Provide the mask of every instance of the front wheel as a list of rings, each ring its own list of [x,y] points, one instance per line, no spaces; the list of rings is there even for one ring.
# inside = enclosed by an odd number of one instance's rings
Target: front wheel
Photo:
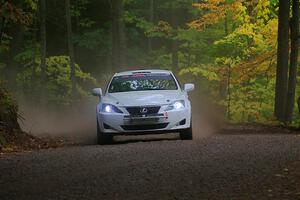
[[[180,130],[180,139],[183,140],[193,140],[193,136],[192,125],[192,121],[189,128]]]
[[[101,132],[101,129],[99,128],[99,124],[97,119],[97,144],[101,145],[112,144],[113,140],[113,135],[109,133],[105,133]]]

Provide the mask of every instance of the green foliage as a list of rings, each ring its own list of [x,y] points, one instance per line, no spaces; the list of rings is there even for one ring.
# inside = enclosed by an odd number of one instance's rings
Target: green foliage
[[[1,149],[2,148],[4,147],[7,146],[7,141],[6,140],[1,133],[0,131],[0,151]]]
[[[126,60],[124,66],[138,66],[167,69],[172,69],[173,60],[178,56],[179,74],[181,79],[194,82],[198,85],[197,92],[208,94],[213,101],[226,109],[230,120],[237,122],[263,122],[273,120],[273,114],[277,36],[278,0],[206,0],[202,1],[186,0],[173,0],[155,1],[153,10],[150,10],[150,0],[124,0],[124,11],[121,19],[125,26],[124,41],[126,49],[123,53]],[[17,5],[9,1],[0,10],[0,17],[5,17],[8,24],[3,33],[0,49],[0,70],[9,69],[9,64],[4,62],[4,58],[9,57],[12,50],[11,42],[15,39],[8,29],[13,25],[21,24],[26,32],[21,52],[17,51],[19,55],[13,55],[15,61],[19,63],[17,80],[19,89],[23,90],[25,96],[31,96],[33,101],[41,102],[41,90],[45,88],[49,104],[69,105],[73,100],[71,96],[70,66],[67,56],[55,56],[66,54],[65,21],[65,15],[64,2],[59,0],[47,1],[47,8],[47,79],[44,83],[40,79],[40,51],[37,38],[39,26],[37,0],[26,0]],[[110,30],[117,30],[111,20],[118,14],[112,11],[112,1],[86,0],[76,0],[71,3],[72,18],[74,35],[73,40],[76,52],[76,71],[78,99],[85,97],[96,82],[89,74],[82,72],[80,67],[98,77],[101,83],[108,79],[111,73],[113,59],[118,59],[119,54],[112,51],[114,33]],[[298,86],[296,96],[300,96],[300,90]],[[292,124],[300,124],[297,120]],[[114,67],[113,71],[121,70]],[[152,15],[155,21],[150,21]],[[8,8],[11,3],[12,9]]]
[[[2,130],[9,131],[15,129],[19,129],[19,125],[17,119],[18,121],[19,116],[18,111],[18,107],[15,102],[12,98],[11,94],[8,92],[4,86],[4,84],[1,80],[0,83],[0,135],[1,137],[1,132]],[[4,144],[5,142],[4,138],[0,138],[1,141],[2,139],[2,143],[0,140],[0,143]]]
[[[19,23],[29,25],[32,21],[33,16],[33,12],[31,11],[36,11],[37,9],[37,0],[26,0],[21,3],[17,3],[10,1],[5,1],[2,3],[1,4],[0,13],[0,17],[3,18],[4,18],[10,22],[17,23]],[[31,12],[26,12],[29,11]]]
[[[133,24],[137,27],[135,28],[139,28],[145,31],[146,32],[152,28],[153,28],[153,24],[152,24],[146,20],[142,17],[140,17],[131,12],[125,11],[123,17],[123,21],[128,24]]]
[[[91,2],[88,0],[76,0],[76,3],[75,1],[74,5],[71,6],[71,15],[75,17],[80,17],[83,11],[86,10],[87,5]]]
[[[179,75],[183,75],[189,73],[193,75],[193,76],[197,76],[205,78],[208,81],[219,81],[219,78],[216,72],[212,71],[212,66],[208,66],[203,65],[196,67],[192,67],[184,69],[181,70],[179,74]]]
[[[145,37],[165,42],[157,48],[152,50],[148,58],[143,58],[152,66],[158,66],[165,69],[172,69],[172,60],[171,41],[177,41],[179,45],[177,52],[180,71],[179,75],[183,78],[197,83],[201,92],[209,95],[219,104],[226,108],[230,120],[237,122],[264,122],[273,120],[273,113],[275,78],[277,26],[277,7],[278,1],[268,0],[249,1],[241,0],[237,1],[225,0],[202,1],[192,6],[195,1],[163,1],[156,5],[156,15],[159,16],[154,24],[149,23],[146,9],[142,12],[138,11],[142,6],[140,1],[132,0],[126,2],[127,7],[132,6],[136,9],[127,9],[124,18],[126,23],[142,30]],[[190,19],[183,23],[178,19],[175,27],[171,17],[174,10],[179,16],[184,9]],[[140,37],[136,34],[134,38]]]
[[[7,91],[4,87],[3,85],[4,85],[2,81],[0,81],[0,110],[1,114],[6,114],[11,111],[9,110],[14,110],[15,108],[15,104],[12,98],[12,97]]]
[[[46,59],[46,65],[47,67],[46,71],[47,77],[46,83],[43,83],[40,76],[41,70],[39,65],[40,61],[36,59],[36,63],[25,68],[18,74],[17,81],[19,88],[24,91],[24,95],[29,94],[30,97],[34,96],[34,101],[40,102],[42,97],[41,96],[43,88],[47,91],[46,98],[49,104],[62,105],[69,105],[73,102],[79,100],[77,99],[73,99],[71,92],[70,67],[69,61],[70,63],[69,57],[65,56],[54,56]],[[79,66],[76,63],[76,74],[77,88],[78,98],[83,98],[88,96],[90,88],[92,88],[96,85],[96,81],[90,74],[82,72]]]
[[[182,75],[189,74],[200,79],[200,84],[209,84],[210,93],[215,99],[219,99],[217,102],[227,108],[227,114],[233,122],[265,122],[273,119],[273,105],[275,81],[275,55],[277,31],[277,16],[272,15],[272,8],[268,0],[261,0],[257,3],[250,3],[254,10],[250,14],[246,3],[232,5],[235,9],[228,9],[227,14],[227,26],[232,28],[228,35],[223,34],[219,34],[214,39],[209,51],[205,51],[215,60],[205,65],[198,65],[182,69],[180,73]],[[225,16],[218,16],[217,21],[211,18],[211,22],[203,21],[197,21],[197,23],[190,23],[198,29],[200,27],[199,32],[194,34],[199,36],[204,34],[208,30],[213,30],[218,31],[225,22]],[[199,5],[199,9],[207,9],[206,17],[212,18],[215,14],[223,12],[224,6],[217,3],[222,1],[217,1]],[[219,98],[222,91],[218,92],[221,86],[227,96]],[[186,40],[193,38],[185,33],[182,38]],[[209,44],[204,39],[203,44]],[[205,25],[209,23],[209,28]]]
[[[104,30],[98,29],[95,30],[86,32],[80,35],[76,35],[74,38],[74,43],[89,50],[100,49],[103,51],[108,51],[111,45],[110,39]]]

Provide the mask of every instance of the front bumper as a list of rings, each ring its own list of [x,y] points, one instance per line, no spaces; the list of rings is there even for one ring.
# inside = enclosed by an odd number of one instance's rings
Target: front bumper
[[[170,132],[182,129],[190,128],[191,113],[188,108],[183,108],[185,109],[177,110],[165,111],[150,115],[138,116],[133,116],[129,114],[111,113],[97,113],[97,117],[100,130],[105,133],[122,134],[130,133],[134,133],[138,134],[141,133]]]

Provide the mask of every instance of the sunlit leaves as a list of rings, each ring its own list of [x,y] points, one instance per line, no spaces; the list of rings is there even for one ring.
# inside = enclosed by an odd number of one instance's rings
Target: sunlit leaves
[[[205,78],[209,81],[218,81],[219,79],[219,78],[216,72],[212,71],[212,66],[206,66],[203,65],[198,67],[193,67],[182,69],[179,74],[179,75],[183,75],[188,73],[193,75],[194,76],[201,76]]]
[[[46,59],[46,66],[47,81],[46,85],[47,91],[47,100],[49,104],[60,105],[70,105],[74,99],[72,97],[71,90],[70,67],[69,56],[54,56]],[[20,73],[18,73],[17,79],[18,87],[23,89],[25,96],[28,92],[30,98],[31,97],[37,95],[37,101],[41,90],[40,73],[40,60],[37,60],[36,64],[27,65]],[[96,81],[90,74],[82,72],[82,71],[78,65],[76,65],[76,75],[77,86],[76,90],[80,97],[88,96],[88,90],[96,85]]]
[[[202,30],[206,28],[207,26],[216,24],[217,23],[227,15],[227,14],[239,11],[241,6],[240,0],[237,0],[232,2],[228,2],[224,0],[207,0],[209,1],[205,1],[202,3],[197,3],[193,4],[194,7],[199,9],[205,11],[205,14],[200,18],[189,23],[189,27],[199,29],[197,30]]]
[[[152,27],[154,28],[150,30],[147,32],[147,36],[148,35],[152,37],[162,37],[169,38],[173,36],[173,29],[169,23],[165,21],[159,21],[156,26]]]
[[[31,9],[35,11],[38,9],[38,0],[24,0],[25,4]]]
[[[274,10],[273,3],[268,0],[247,1],[243,0],[230,2],[223,0],[208,0],[193,5],[202,12],[198,20],[192,21],[189,26],[200,31],[199,35],[209,29],[219,29],[227,22],[227,33],[212,42],[215,50],[215,61],[207,67],[200,65],[182,70],[180,74],[189,74],[202,80],[204,76],[208,83],[213,86],[214,90],[218,89],[218,84],[223,85],[227,91],[227,95],[225,99],[221,99],[219,103],[226,107],[233,121],[264,121],[272,118],[273,114],[274,85],[275,81],[276,48],[277,30],[277,16],[274,16]]]

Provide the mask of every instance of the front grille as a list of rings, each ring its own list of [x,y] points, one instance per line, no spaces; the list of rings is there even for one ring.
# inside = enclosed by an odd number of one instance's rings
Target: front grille
[[[160,106],[148,106],[142,107],[142,106],[140,107],[126,107],[126,110],[132,115],[146,115],[155,114],[159,112],[160,108]]]
[[[121,126],[124,130],[129,131],[141,130],[139,131],[147,130],[162,129],[167,127],[168,123],[162,123],[158,124],[154,124],[138,125],[123,125]]]

